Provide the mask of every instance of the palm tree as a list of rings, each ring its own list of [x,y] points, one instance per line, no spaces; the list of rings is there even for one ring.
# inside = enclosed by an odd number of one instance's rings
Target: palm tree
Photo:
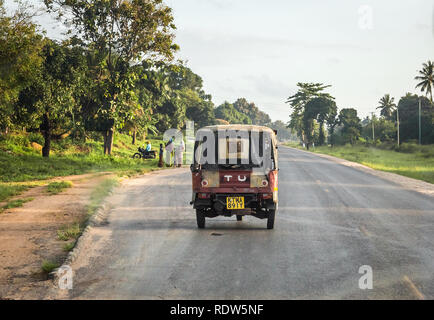
[[[422,70],[419,70],[419,76],[415,76],[415,80],[422,81],[416,85],[416,88],[421,87],[422,92],[426,91],[426,95],[430,94],[430,101],[433,102],[433,98],[432,91],[434,87],[434,65],[432,61],[428,61],[427,63],[423,63],[423,66]]]
[[[393,114],[394,109],[395,111],[396,105],[394,102],[394,98],[389,96],[391,95],[390,94],[386,94],[378,101],[379,105],[376,109],[381,109],[381,116],[391,121]]]

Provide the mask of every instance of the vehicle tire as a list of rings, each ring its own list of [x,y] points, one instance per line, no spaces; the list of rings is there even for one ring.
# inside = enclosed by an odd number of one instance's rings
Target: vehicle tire
[[[273,229],[274,227],[275,214],[276,210],[272,209],[274,210],[269,210],[268,213],[267,225],[267,229]]]
[[[203,210],[196,209],[196,213],[197,225],[199,229],[204,229],[205,227],[205,216]]]
[[[132,158],[137,159],[141,159],[142,157],[143,156],[139,153],[135,153],[132,157]]]
[[[242,221],[243,217],[244,216],[238,215],[236,215],[237,222],[238,221]]]

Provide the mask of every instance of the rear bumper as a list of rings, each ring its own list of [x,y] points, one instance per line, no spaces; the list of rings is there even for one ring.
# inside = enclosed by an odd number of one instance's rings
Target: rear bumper
[[[276,209],[277,205],[272,199],[261,199],[258,193],[253,193],[245,194],[239,193],[222,193],[218,194],[212,194],[209,199],[201,199],[197,198],[196,193],[193,197],[194,200],[192,202],[194,209],[210,209],[218,214],[231,213],[234,211],[226,209],[226,198],[230,196],[244,197],[244,205],[246,209],[251,209],[256,211],[265,209],[270,210]]]

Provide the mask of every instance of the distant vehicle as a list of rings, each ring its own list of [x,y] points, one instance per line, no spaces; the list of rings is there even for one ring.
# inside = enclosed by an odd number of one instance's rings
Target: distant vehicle
[[[242,221],[243,215],[250,215],[262,219],[267,219],[267,229],[273,229],[276,211],[278,207],[278,158],[276,132],[267,127],[250,125],[218,125],[201,128],[197,133],[194,150],[194,161],[191,166],[192,178],[192,199],[191,203],[196,211],[196,215],[198,228],[205,228],[205,219],[220,216],[236,216],[237,221]]]
[[[141,159],[139,158],[148,159],[155,159],[156,157],[156,153],[154,150],[148,151],[141,147],[139,147],[138,150],[139,151],[132,156],[134,158]]]

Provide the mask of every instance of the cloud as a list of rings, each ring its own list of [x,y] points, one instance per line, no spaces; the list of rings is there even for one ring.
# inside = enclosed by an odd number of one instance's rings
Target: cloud
[[[221,49],[230,48],[232,53],[235,48],[265,48],[270,50],[278,47],[329,50],[336,50],[371,51],[370,47],[363,46],[356,43],[344,42],[331,42],[313,41],[294,39],[282,37],[264,36],[259,35],[230,33],[222,31],[218,32],[210,30],[184,29],[177,33],[177,37],[182,41],[194,43],[198,46],[206,46],[209,48],[215,48],[217,45]]]

